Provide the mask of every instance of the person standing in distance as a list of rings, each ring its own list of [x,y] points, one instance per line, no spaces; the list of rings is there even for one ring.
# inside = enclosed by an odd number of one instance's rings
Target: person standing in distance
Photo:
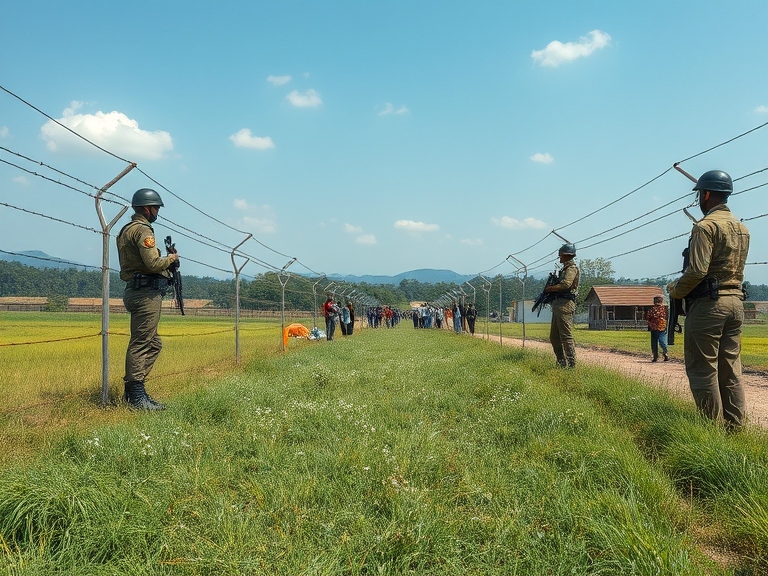
[[[162,344],[158,331],[162,299],[169,286],[171,275],[169,267],[178,260],[178,254],[170,254],[164,258],[157,246],[152,223],[156,221],[160,207],[164,206],[159,194],[152,189],[142,188],[135,192],[132,199],[133,214],[130,222],[121,229],[116,241],[120,265],[120,278],[126,282],[123,300],[125,306],[130,315],[130,337],[125,360],[125,387],[124,398],[131,408],[143,410],[162,410],[166,407],[150,397],[145,388],[145,381],[161,350]]]
[[[667,338],[667,309],[663,302],[663,296],[658,295],[653,297],[653,307],[648,310],[645,317],[651,336],[651,340],[652,362],[658,362],[658,349],[661,345],[663,356],[665,362],[669,360],[666,336]]]
[[[339,311],[333,299],[333,296],[329,294],[323,306],[323,312],[326,324],[326,337],[327,341],[332,341],[334,336],[336,324],[339,316]]]
[[[666,286],[671,298],[685,298],[686,309],[684,341],[685,368],[691,391],[698,409],[710,419],[723,420],[728,428],[737,429],[744,425],[745,397],[741,381],[741,333],[744,316],[743,302],[745,295],[742,286],[750,238],[749,231],[731,212],[726,203],[733,190],[732,179],[725,171],[713,170],[705,173],[699,178],[693,190],[697,192],[699,206],[704,216],[693,228],[689,242],[689,262],[681,277]]]
[[[574,261],[576,253],[575,246],[570,243],[563,244],[558,252],[560,262],[563,266],[558,275],[558,283],[545,287],[544,292],[552,294],[554,298],[550,304],[552,309],[552,315],[550,333],[550,340],[559,366],[575,368],[575,342],[572,334],[573,326],[573,318],[576,308],[576,296],[579,284],[580,272]]]

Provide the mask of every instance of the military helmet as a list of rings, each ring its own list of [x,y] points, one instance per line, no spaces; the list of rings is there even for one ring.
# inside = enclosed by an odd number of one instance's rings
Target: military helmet
[[[569,255],[576,256],[576,249],[574,244],[570,243],[566,243],[561,246],[558,252],[559,255]]]
[[[132,199],[132,207],[157,206],[164,206],[160,196],[156,191],[148,188],[142,188],[135,192]]]
[[[693,190],[696,191],[708,191],[727,194],[730,195],[733,191],[733,185],[732,180],[729,174],[720,170],[713,170],[704,173],[698,180]]]

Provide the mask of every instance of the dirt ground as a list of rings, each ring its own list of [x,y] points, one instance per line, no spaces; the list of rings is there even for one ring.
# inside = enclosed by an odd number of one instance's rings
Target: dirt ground
[[[642,356],[593,348],[586,348],[577,345],[577,363],[585,363],[602,366],[659,387],[665,388],[693,402],[683,364],[677,361],[651,363],[650,354]],[[747,417],[749,423],[768,429],[768,375],[749,371],[745,371],[742,377],[747,403]],[[552,353],[551,346],[547,343],[527,339],[524,344],[526,348],[545,351]],[[503,345],[522,347],[523,343],[522,339],[504,338]],[[498,342],[498,337],[490,336],[491,340]],[[476,337],[484,338],[485,334],[475,334]]]

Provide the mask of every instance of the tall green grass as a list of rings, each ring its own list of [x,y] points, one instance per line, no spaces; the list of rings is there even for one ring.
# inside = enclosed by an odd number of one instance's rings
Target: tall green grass
[[[121,405],[125,355],[129,331],[128,314],[113,314],[110,318],[108,378],[110,390],[107,410],[101,410],[102,364],[100,315],[94,314],[51,313],[3,313],[0,317],[0,391],[0,440],[7,449],[0,452],[0,463],[26,457],[48,446],[65,432],[74,428],[84,430],[99,423],[121,421],[125,411],[113,409]],[[242,320],[239,331],[240,365],[236,363],[234,319],[163,316],[158,329],[163,341],[163,350],[147,382],[147,387],[153,397],[164,400],[182,392],[206,385],[208,381],[241,369],[250,359],[280,352],[282,348],[279,321]],[[298,347],[307,341],[294,341],[291,346]]]
[[[697,416],[691,404],[598,369],[558,370],[549,356],[507,349],[446,332],[402,328],[367,330],[348,338],[291,348],[288,354],[254,356],[245,367],[173,396],[165,413],[132,414],[121,422],[67,435],[33,461],[0,472],[0,567],[12,574],[475,574],[759,574],[766,561],[766,436],[756,429],[733,436]]]

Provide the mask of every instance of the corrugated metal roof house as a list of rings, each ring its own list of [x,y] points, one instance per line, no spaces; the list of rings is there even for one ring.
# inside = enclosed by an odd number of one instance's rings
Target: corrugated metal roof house
[[[647,329],[645,318],[646,311],[653,306],[653,297],[659,295],[664,296],[662,289],[655,286],[625,286],[609,285],[607,286],[593,286],[586,297],[585,302],[588,306],[588,318],[589,328],[597,330],[616,329]]]

